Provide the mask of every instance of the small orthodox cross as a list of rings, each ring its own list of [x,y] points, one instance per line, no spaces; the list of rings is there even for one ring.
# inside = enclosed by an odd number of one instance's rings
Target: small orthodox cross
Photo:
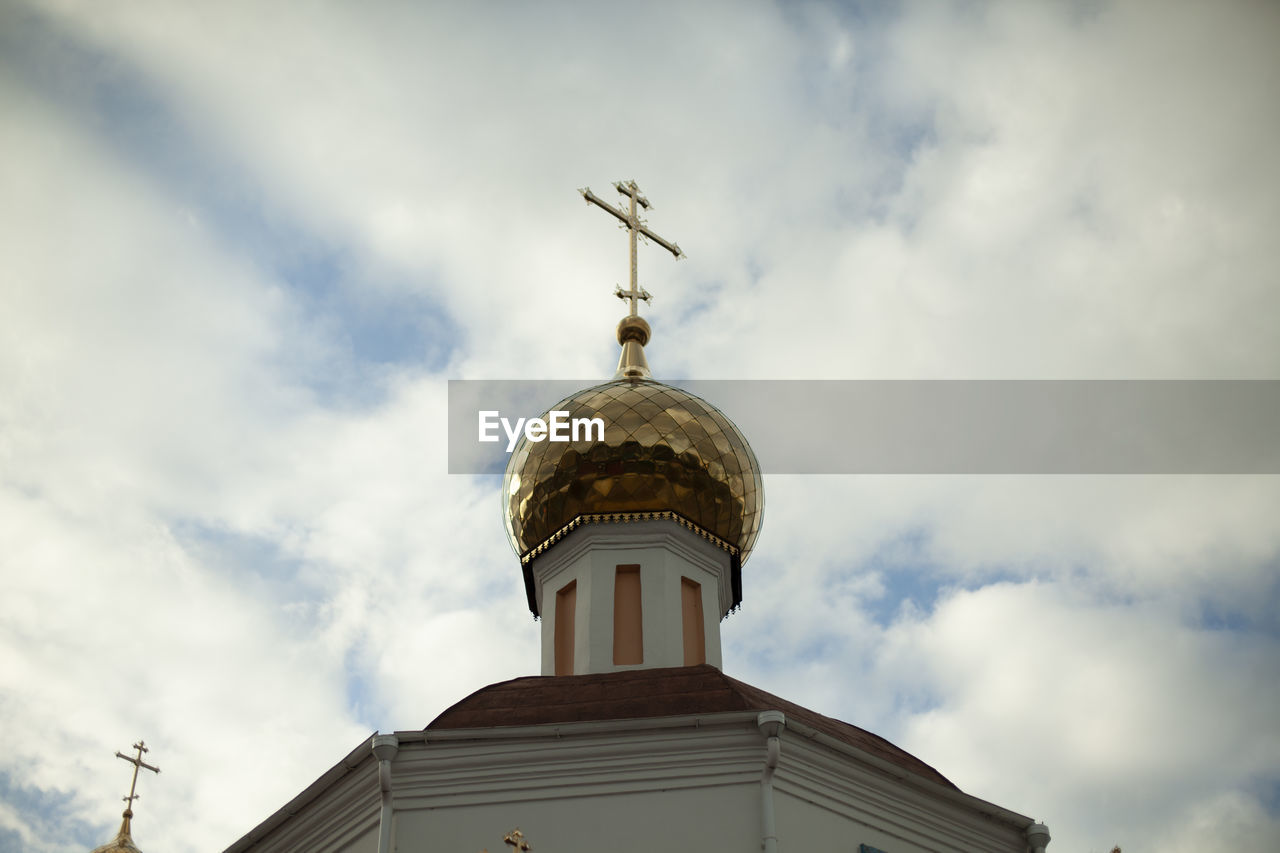
[[[516,828],[504,836],[504,843],[512,847],[513,849],[512,853],[527,853],[533,849],[531,844],[525,840],[524,836],[520,829]],[[488,853],[487,847],[480,852],[483,853]]]
[[[619,285],[615,291],[616,296],[629,301],[629,316],[638,316],[637,299],[647,302],[652,298],[648,292],[637,286],[637,241],[639,236],[644,236],[671,252],[677,260],[685,256],[677,244],[668,241],[651,231],[640,218],[638,208],[650,209],[650,203],[641,193],[635,181],[615,182],[614,185],[618,192],[630,198],[629,209],[625,211],[600,199],[588,187],[579,190],[587,202],[603,209],[618,219],[629,233],[630,255],[630,289],[624,292]]]
[[[514,853],[524,853],[533,849],[531,844],[524,840],[524,835],[518,828],[504,835],[504,843],[512,847]]]
[[[135,793],[139,769],[148,769],[158,774],[161,770],[157,767],[146,763],[142,759],[142,754],[150,751],[141,740],[132,746],[138,751],[136,757],[125,755],[117,750],[116,756],[134,765],[130,794],[122,799],[126,802],[126,809],[131,813],[132,802],[141,797]]]

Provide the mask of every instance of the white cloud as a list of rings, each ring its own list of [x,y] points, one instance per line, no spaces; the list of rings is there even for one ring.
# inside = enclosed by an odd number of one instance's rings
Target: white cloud
[[[1178,617],[1148,603],[1106,605],[1087,600],[1066,584],[1001,584],[950,597],[926,618],[905,619],[891,629],[879,663],[896,683],[910,677],[944,699],[942,706],[914,715],[903,728],[907,747],[942,766],[963,767],[965,776],[954,780],[967,790],[1026,811],[1042,798],[1058,804],[1057,836],[1074,850],[1129,838],[1140,843],[1180,819],[1189,803],[1206,812],[1218,810],[1223,791],[1233,791],[1242,802],[1257,794],[1237,787],[1273,783],[1280,756],[1280,738],[1271,711],[1280,696],[1276,694],[1278,649],[1274,639],[1187,628]]]

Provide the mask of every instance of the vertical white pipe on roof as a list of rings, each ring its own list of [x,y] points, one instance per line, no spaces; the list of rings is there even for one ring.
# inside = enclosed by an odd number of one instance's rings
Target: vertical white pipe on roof
[[[765,853],[777,853],[777,835],[772,781],[780,758],[780,746],[779,733],[785,725],[785,716],[782,712],[772,710],[761,712],[757,717],[757,725],[766,739],[766,754],[761,783],[762,803],[762,848]]]
[[[391,853],[392,814],[393,810],[392,793],[391,761],[398,753],[398,738],[393,734],[374,734],[372,745],[374,754],[378,761],[378,778],[381,795],[381,807],[378,848],[379,853]]]

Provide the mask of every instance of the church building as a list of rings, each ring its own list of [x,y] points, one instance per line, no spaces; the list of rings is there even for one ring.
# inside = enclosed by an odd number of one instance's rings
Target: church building
[[[1050,839],[1047,828],[1033,819],[964,793],[936,769],[874,734],[773,695],[722,673],[720,623],[743,599],[742,571],[760,531],[764,504],[761,471],[747,440],[724,414],[702,399],[653,379],[644,354],[651,330],[636,308],[649,297],[636,282],[636,240],[641,235],[679,257],[679,247],[652,233],[639,217],[648,203],[633,181],[615,184],[625,201],[615,207],[583,189],[585,199],[626,224],[631,250],[631,290],[618,292],[631,309],[616,330],[622,352],[614,379],[571,395],[550,409],[605,421],[605,434],[564,442],[522,440],[511,455],[502,487],[506,528],[519,560],[529,608],[541,625],[541,673],[484,687],[454,704],[423,728],[372,735],[288,803],[227,849],[226,853],[473,853],[505,846],[542,853],[705,853],[709,851],[912,853],[927,851],[1041,852]]]

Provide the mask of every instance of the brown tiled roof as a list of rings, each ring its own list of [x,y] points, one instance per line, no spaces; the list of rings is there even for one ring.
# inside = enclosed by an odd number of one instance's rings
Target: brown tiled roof
[[[849,724],[802,707],[727,676],[714,667],[705,664],[700,666],[628,670],[588,675],[523,677],[483,687],[443,712],[426,727],[427,731],[664,717],[740,711],[780,710],[790,721],[797,721],[833,738],[945,786],[956,787],[932,767],[876,735]]]

